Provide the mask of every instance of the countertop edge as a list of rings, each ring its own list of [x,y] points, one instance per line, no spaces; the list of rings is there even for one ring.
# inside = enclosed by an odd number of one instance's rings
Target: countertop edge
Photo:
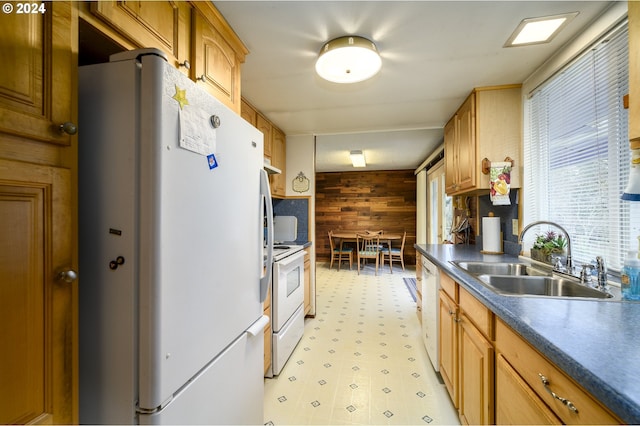
[[[516,309],[512,309],[508,306],[509,296],[503,296],[493,292],[480,283],[471,275],[451,264],[451,260],[520,261],[518,257],[510,255],[483,255],[472,246],[438,245],[432,245],[414,244],[415,249],[421,254],[425,256],[439,268],[450,276],[472,294],[495,314],[524,338],[535,348],[585,389],[622,420],[631,424],[640,424],[640,406],[631,399],[624,391],[613,386],[577,361],[572,353],[561,349],[556,346],[534,327],[522,320]],[[566,303],[616,303],[614,302],[595,302],[580,300],[566,300]]]

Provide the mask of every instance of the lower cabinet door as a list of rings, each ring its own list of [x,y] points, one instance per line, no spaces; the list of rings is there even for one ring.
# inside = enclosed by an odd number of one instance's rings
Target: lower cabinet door
[[[519,424],[523,425],[544,424],[563,424],[560,420],[546,405],[518,374],[500,353],[496,357],[496,384],[495,382],[496,406],[496,424]]]
[[[457,364],[457,355],[458,351],[457,338],[457,322],[456,322],[458,310],[456,304],[449,298],[445,292],[441,290],[439,301],[439,315],[440,319],[439,324],[439,346],[440,372],[446,387],[451,397],[454,407],[458,408]]]
[[[459,413],[461,421],[466,424],[479,425],[493,424],[494,410],[493,388],[494,380],[494,350],[492,344],[483,336],[466,315],[461,314],[459,324]]]

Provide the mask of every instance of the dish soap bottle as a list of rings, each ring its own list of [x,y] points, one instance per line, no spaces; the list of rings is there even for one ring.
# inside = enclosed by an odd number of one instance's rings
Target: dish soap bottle
[[[637,251],[629,251],[621,273],[621,282],[622,300],[633,300],[640,301],[640,261]]]

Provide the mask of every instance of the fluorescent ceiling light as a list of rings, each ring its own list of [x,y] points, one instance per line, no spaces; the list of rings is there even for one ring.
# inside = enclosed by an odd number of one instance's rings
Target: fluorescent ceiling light
[[[550,42],[579,12],[574,12],[566,14],[534,18],[529,18],[522,20],[503,47],[511,47],[545,43]]]
[[[350,152],[350,155],[353,167],[366,167],[366,163],[364,153],[360,150],[354,150]]]
[[[320,52],[316,64],[316,71],[320,77],[326,80],[337,83],[354,83],[366,80],[377,74],[381,67],[381,60],[376,47],[373,42],[365,38],[357,36],[343,36],[325,43]]]

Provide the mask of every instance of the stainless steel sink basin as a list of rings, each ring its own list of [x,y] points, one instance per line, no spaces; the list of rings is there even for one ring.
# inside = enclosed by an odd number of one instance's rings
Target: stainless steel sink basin
[[[541,276],[487,275],[481,275],[477,277],[490,288],[499,293],[506,295],[539,296],[573,297],[607,299],[612,297],[612,295],[564,278]]]
[[[525,263],[511,263],[464,261],[455,261],[454,264],[473,275],[533,275],[549,275],[551,274],[534,268],[529,264]]]

